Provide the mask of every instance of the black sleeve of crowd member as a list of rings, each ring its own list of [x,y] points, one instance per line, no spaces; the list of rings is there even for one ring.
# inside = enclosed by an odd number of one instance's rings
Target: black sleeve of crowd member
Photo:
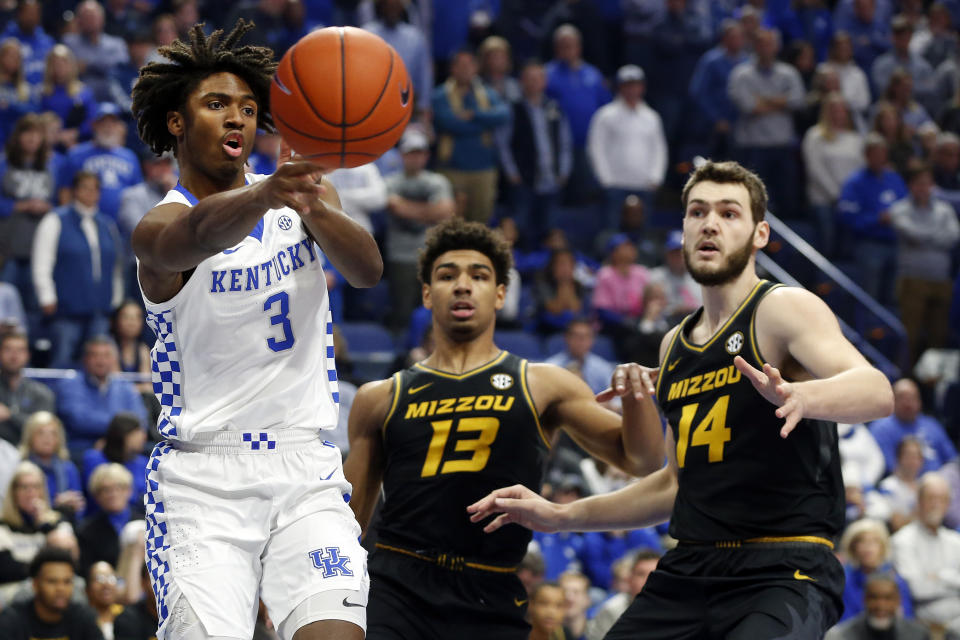
[[[0,553],[0,584],[20,581],[29,576],[29,568],[28,564],[17,561],[9,550],[2,550]],[[0,638],[7,638],[4,635],[0,634]]]

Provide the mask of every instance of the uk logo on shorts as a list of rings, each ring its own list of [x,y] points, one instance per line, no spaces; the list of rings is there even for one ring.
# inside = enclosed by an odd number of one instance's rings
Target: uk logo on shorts
[[[339,547],[327,547],[309,552],[309,555],[315,568],[321,571],[324,578],[334,577],[338,575],[349,576],[354,576],[353,571],[346,566],[350,560],[349,556],[341,556]]]

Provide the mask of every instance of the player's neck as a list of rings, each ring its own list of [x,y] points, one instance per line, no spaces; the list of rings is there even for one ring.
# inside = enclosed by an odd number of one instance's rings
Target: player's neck
[[[425,365],[438,370],[454,374],[461,374],[477,368],[493,360],[501,351],[493,342],[493,327],[471,340],[462,342],[454,340],[442,333],[439,328],[435,326],[436,345],[432,354],[424,361]]]
[[[736,279],[723,285],[715,286],[703,286],[702,291],[704,311],[700,321],[710,336],[726,322],[746,298],[760,280],[751,263]]]
[[[245,182],[245,177],[242,170],[238,170],[234,176],[214,176],[193,166],[188,162],[182,162],[181,167],[179,183],[199,200],[209,196],[236,188],[244,186]]]

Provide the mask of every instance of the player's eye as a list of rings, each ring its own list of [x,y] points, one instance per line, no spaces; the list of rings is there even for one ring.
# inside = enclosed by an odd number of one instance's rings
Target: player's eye
[[[256,109],[252,107],[245,107],[244,110],[244,114],[251,117],[256,115]]]
[[[212,101],[208,103],[208,107],[212,109],[220,109],[224,107],[223,103],[219,101]]]

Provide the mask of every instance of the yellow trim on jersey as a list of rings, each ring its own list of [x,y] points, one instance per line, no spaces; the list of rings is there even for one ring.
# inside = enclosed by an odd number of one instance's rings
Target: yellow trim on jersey
[[[705,344],[698,346],[688,342],[683,334],[682,327],[679,332],[681,341],[684,346],[694,352],[702,353],[714,343],[737,317],[742,310],[753,298],[759,289],[766,281],[761,279],[755,286],[750,293],[740,304],[723,325],[713,335]]]
[[[664,355],[664,361],[660,363],[660,370],[655,388],[655,393],[658,400],[661,398],[660,393],[660,388],[661,382],[664,377],[664,368],[668,366],[674,346],[679,335],[683,333],[686,318],[684,318],[678,326],[668,346],[667,352]]]
[[[516,573],[518,566],[500,566],[468,561],[462,556],[443,553],[436,556],[432,556],[395,546],[377,542],[374,547],[384,550],[404,555],[451,570],[460,570],[466,568],[495,573]]]
[[[539,413],[533,401],[528,386],[527,377],[528,361],[522,358],[520,367],[521,381],[521,387],[524,397],[533,415],[537,430],[549,450],[552,446],[545,433],[541,425]]]
[[[392,417],[398,405],[402,387],[402,381],[401,372],[397,371],[394,375],[394,380],[393,399],[389,410],[383,422],[382,430],[385,430],[386,426]]]
[[[752,351],[757,361],[762,367],[765,362],[760,352],[756,335],[755,322],[756,314],[759,307],[759,300],[758,303],[754,308],[749,324],[749,332]],[[779,283],[770,287],[763,295],[763,298],[772,291],[783,286],[785,286]]]
[[[429,373],[442,377],[454,380],[461,380],[490,368],[500,363],[508,354],[507,350],[502,350],[498,356],[489,362],[462,374],[454,374],[429,367],[420,363],[415,363],[413,366]]]

